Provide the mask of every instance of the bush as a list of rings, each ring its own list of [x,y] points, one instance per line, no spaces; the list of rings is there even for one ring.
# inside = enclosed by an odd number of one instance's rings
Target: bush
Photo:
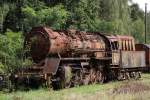
[[[6,32],[5,35],[1,35],[0,33],[0,69],[3,71],[7,71],[7,72],[12,70],[16,68],[16,67],[20,67],[22,63],[23,54],[23,50],[22,45],[23,47],[23,41],[22,34],[19,32],[16,33],[9,30],[9,31]]]

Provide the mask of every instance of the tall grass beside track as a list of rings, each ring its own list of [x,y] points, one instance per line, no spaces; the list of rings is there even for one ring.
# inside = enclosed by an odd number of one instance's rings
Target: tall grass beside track
[[[132,80],[128,81],[123,81],[117,82],[119,81],[114,82],[110,82],[102,85],[97,85],[99,84],[85,86],[77,87],[69,89],[65,89],[58,91],[54,91],[52,90],[50,91],[46,89],[32,90],[25,92],[19,91],[11,93],[0,93],[0,100],[150,100],[150,74],[144,74],[142,77],[142,79],[135,81]]]

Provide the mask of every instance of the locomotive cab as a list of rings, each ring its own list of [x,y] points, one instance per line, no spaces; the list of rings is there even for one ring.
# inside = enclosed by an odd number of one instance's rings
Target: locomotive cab
[[[143,51],[136,51],[135,48],[134,38],[130,36],[123,36],[117,35],[115,36],[107,36],[111,43],[112,53],[112,61],[111,68],[114,69],[114,74],[120,72],[118,73],[122,74],[123,78],[121,79],[125,79],[127,76],[128,78],[133,76],[132,74],[136,73],[138,75],[134,75],[138,77],[140,76],[140,72],[139,71],[145,67],[145,52]]]

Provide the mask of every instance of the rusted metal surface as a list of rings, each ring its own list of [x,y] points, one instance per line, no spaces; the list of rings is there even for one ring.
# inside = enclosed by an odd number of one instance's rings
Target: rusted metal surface
[[[125,68],[130,68],[145,67],[146,66],[145,61],[145,52],[143,51],[122,51],[121,54],[121,63],[120,61],[121,65],[120,67]]]
[[[146,63],[147,66],[150,67],[150,45],[146,44],[136,44],[136,50],[139,51],[145,51],[145,55]]]
[[[117,50],[130,51],[135,51],[135,47],[134,38],[132,36],[128,36],[116,35],[117,36],[111,35],[113,36],[107,36],[107,37],[110,41],[112,45],[112,50]]]
[[[30,53],[32,57],[35,62],[38,62],[46,58],[46,56],[50,54],[50,55],[57,54],[65,55],[65,56],[70,53],[79,49],[82,51],[99,50],[104,50],[106,49],[106,45],[103,37],[100,36],[100,35],[88,32],[89,33],[83,32],[75,31],[54,31],[48,28],[44,27],[35,27],[37,28],[33,28],[30,33],[26,35],[25,42],[25,47]],[[78,53],[80,53],[79,51]]]
[[[118,52],[112,52],[112,65],[119,65],[120,63],[120,51],[116,51]]]
[[[142,67],[146,67],[145,54],[145,52],[143,51],[113,51],[112,54],[112,65],[117,65],[122,68],[131,68]]]
[[[45,61],[45,65],[43,66],[44,68],[43,73],[48,74],[49,74],[49,73],[54,75],[54,73],[55,75],[59,66],[60,60],[60,58],[47,58]]]
[[[116,65],[114,66],[118,65],[119,66],[121,62],[122,54],[121,56],[121,51],[135,51],[135,47],[134,38],[131,36],[116,35],[110,35],[112,36],[107,36],[107,37],[109,40],[111,44],[112,52],[112,65]],[[129,65],[128,67],[130,67]]]

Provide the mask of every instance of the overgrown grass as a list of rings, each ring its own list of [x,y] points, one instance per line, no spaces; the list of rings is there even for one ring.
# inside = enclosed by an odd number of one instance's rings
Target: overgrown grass
[[[129,86],[128,88],[134,88],[130,86],[132,83],[133,86],[137,84],[141,84],[142,85],[141,87],[142,87],[146,86],[150,87],[150,74],[144,74],[142,77],[142,79],[135,81],[136,80],[124,81],[117,82],[119,81],[114,82],[110,82],[106,84],[101,85],[97,84],[93,85],[84,86],[68,89],[64,89],[59,91],[55,91],[51,90],[50,91],[46,89],[33,90],[26,92],[25,91],[23,92],[19,91],[11,93],[3,94],[5,93],[0,93],[0,100],[150,100],[150,90],[145,90],[141,88],[139,91],[134,92],[130,91],[128,91],[126,87],[123,87],[124,86]],[[124,88],[120,91],[126,91],[125,93],[123,92],[119,93],[115,92],[116,90],[117,89],[121,87],[122,87]],[[140,88],[140,87],[136,87],[136,88]]]

